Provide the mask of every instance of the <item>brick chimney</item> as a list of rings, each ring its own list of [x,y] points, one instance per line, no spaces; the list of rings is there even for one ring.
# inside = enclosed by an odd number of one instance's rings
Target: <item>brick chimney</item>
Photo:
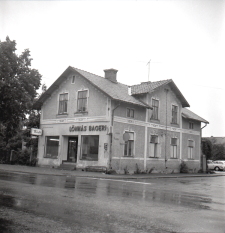
[[[112,69],[108,69],[104,70],[105,74],[105,78],[109,80],[114,83],[117,83],[117,74],[118,70],[111,68]]]

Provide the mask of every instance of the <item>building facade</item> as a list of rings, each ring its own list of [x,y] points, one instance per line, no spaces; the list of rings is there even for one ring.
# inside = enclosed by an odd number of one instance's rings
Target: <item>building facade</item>
[[[143,171],[153,170],[159,172],[169,171],[178,173],[181,161],[185,161],[191,171],[199,171],[201,162],[201,122],[207,124],[207,121],[187,109],[189,104],[172,80],[166,80],[155,82],[145,82],[138,85],[128,86],[117,82],[117,70],[113,69],[105,70],[105,78],[73,67],[68,67],[63,73],[38,100],[35,104],[36,109],[41,109],[41,118],[40,127],[43,133],[39,136],[38,159],[38,165],[59,166],[64,163],[74,164],[78,168],[84,168],[88,166],[103,166],[121,172],[125,170],[131,173],[138,170]]]

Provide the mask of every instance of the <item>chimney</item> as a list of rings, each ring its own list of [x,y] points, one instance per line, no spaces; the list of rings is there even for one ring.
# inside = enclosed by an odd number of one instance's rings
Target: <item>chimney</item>
[[[117,74],[118,70],[111,68],[112,69],[108,69],[104,70],[105,74],[105,78],[109,80],[114,83],[117,83]]]

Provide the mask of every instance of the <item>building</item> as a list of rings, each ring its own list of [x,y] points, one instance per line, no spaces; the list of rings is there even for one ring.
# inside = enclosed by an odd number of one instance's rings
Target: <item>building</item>
[[[179,172],[179,167],[182,160],[186,162],[188,166],[192,171],[200,170],[201,148],[201,123],[209,123],[188,109],[189,104],[172,80],[166,80],[155,82],[145,82],[138,85],[128,86],[117,82],[117,70],[113,69],[104,70],[105,78],[73,67],[68,67],[38,100],[35,104],[36,109],[41,109],[40,127],[43,133],[39,138],[38,157],[39,165],[59,166],[64,163],[74,164],[78,168],[84,168],[88,166],[103,166],[119,171],[126,170],[130,172],[154,170],[160,172],[168,171]]]

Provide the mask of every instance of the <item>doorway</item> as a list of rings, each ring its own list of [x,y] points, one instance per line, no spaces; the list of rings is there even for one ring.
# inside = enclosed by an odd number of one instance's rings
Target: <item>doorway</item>
[[[68,140],[68,148],[67,161],[70,162],[76,163],[77,161],[77,149],[78,141],[78,137],[69,137]]]

